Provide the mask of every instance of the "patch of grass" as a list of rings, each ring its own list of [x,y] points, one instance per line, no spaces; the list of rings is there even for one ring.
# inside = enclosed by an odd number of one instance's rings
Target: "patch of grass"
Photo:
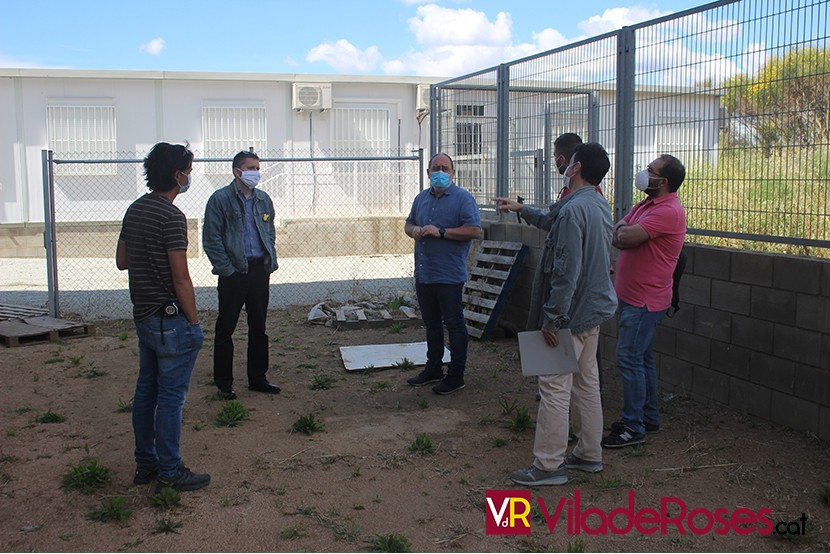
[[[410,451],[420,454],[434,454],[435,450],[435,442],[425,433],[420,433],[410,446]]]
[[[824,485],[821,489],[819,493],[819,497],[822,504],[827,507],[830,507],[830,486]]]
[[[416,403],[418,407],[422,410],[428,409],[429,405],[429,404],[427,400],[423,398],[419,399],[418,399]]]
[[[130,334],[126,331],[121,331],[123,332],[119,333],[118,338],[120,341],[126,341],[129,335]]]
[[[180,493],[171,487],[165,487],[151,498],[153,504],[158,508],[164,510],[170,509],[180,504],[181,497]]]
[[[415,365],[412,361],[405,357],[400,360],[400,361],[395,363],[394,366],[401,370],[411,370],[415,369]]]
[[[133,402],[134,398],[130,398],[127,402],[119,399],[118,403],[117,412],[124,413],[131,413],[133,410]]]
[[[99,370],[94,364],[94,362],[90,362],[88,370],[81,374],[84,378],[90,379],[104,376],[108,374],[106,371]]]
[[[201,431],[203,429],[207,426],[205,423],[200,422],[192,425],[193,430],[197,431]]]
[[[331,525],[331,530],[336,541],[343,541],[353,543],[360,537],[360,527],[353,523],[335,523]]]
[[[502,414],[508,416],[512,414],[517,408],[517,402],[514,398],[510,403],[505,399],[500,400],[500,405],[502,408]]]
[[[296,366],[297,368],[312,369],[317,369],[317,364],[311,363],[301,363]]]
[[[596,485],[599,490],[611,490],[625,487],[625,484],[623,480],[617,477],[611,477],[601,476],[597,484]]]
[[[127,505],[127,499],[123,495],[101,500],[101,506],[87,514],[86,518],[92,521],[107,522],[116,522],[123,524],[127,521],[132,514],[132,510]]]
[[[63,475],[62,482],[62,487],[66,492],[76,490],[84,494],[89,494],[103,487],[111,478],[110,470],[98,464],[97,460],[87,457],[80,462]]]
[[[291,540],[307,536],[308,534],[302,526],[296,525],[288,528],[280,532],[280,536],[285,539]]]
[[[313,516],[317,515],[317,511],[314,507],[300,506],[299,506],[297,510],[298,515],[309,516]]]
[[[174,533],[178,534],[179,532],[177,529],[181,528],[184,524],[180,521],[174,521],[171,519],[163,518],[156,521],[155,533],[159,534],[163,534]]]
[[[503,447],[507,445],[507,440],[506,440],[502,438],[495,438],[493,442],[493,445],[498,448],[499,448]]]
[[[324,427],[321,421],[317,420],[314,414],[301,415],[294,423],[292,427],[293,431],[310,435],[316,432],[320,432],[324,430]]]
[[[85,356],[83,355],[79,356],[69,356],[68,358],[72,366],[78,366]]]
[[[34,411],[34,409],[30,407],[26,406],[25,407],[21,407],[14,410],[14,413],[22,415],[23,414],[28,413]]]
[[[516,432],[523,432],[529,429],[533,426],[533,422],[528,410],[526,407],[522,406],[517,408],[508,422],[508,428]]]
[[[388,332],[392,334],[398,334],[402,332],[405,328],[405,324],[401,322],[395,322],[390,325],[388,329]]]
[[[4,471],[0,471],[0,484],[6,484],[12,481],[13,480],[12,476]]]
[[[567,546],[566,553],[582,553],[586,552],[586,548],[584,543],[581,539],[577,539],[573,541],[569,541]]]
[[[225,403],[217,415],[214,421],[214,425],[218,427],[236,427],[242,425],[246,420],[250,418],[250,412],[239,400],[232,400]]]
[[[68,541],[73,537],[75,533],[73,532],[67,532],[59,536],[59,538],[63,541]]]
[[[398,295],[391,299],[386,305],[386,310],[393,310],[398,309],[403,306],[407,307],[411,307],[411,303],[402,295]]]
[[[310,386],[311,390],[324,390],[331,389],[336,381],[334,377],[326,375],[315,376]]]
[[[143,541],[140,539],[135,539],[135,540],[124,543],[119,549],[119,551],[123,551],[130,548],[134,548],[141,544]]]
[[[390,534],[378,535],[369,540],[370,548],[368,549],[372,552],[386,552],[390,553],[411,552],[411,542],[403,535],[395,533]]]
[[[59,363],[65,361],[63,357],[53,357],[44,361],[45,364],[50,364]]]
[[[370,387],[370,393],[374,393],[391,388],[391,384],[387,381],[377,381],[379,382],[372,383]]]
[[[39,414],[35,419],[36,422],[45,424],[50,423],[60,423],[65,421],[68,419],[64,416],[50,410],[49,411]]]
[[[648,451],[647,445],[643,444],[638,444],[626,449],[622,457],[632,458],[636,458],[649,456],[650,454]]]

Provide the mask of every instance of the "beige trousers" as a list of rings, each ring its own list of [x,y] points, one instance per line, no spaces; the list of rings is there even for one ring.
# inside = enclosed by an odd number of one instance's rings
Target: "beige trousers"
[[[567,450],[569,431],[569,410],[573,431],[578,440],[572,454],[588,462],[602,462],[601,440],[603,429],[603,418],[599,384],[599,372],[596,356],[599,334],[599,326],[586,332],[573,335],[574,350],[578,360],[579,372],[572,374],[540,376],[538,381],[541,398],[538,411],[534,446],[535,466],[545,471],[555,471],[562,463]]]

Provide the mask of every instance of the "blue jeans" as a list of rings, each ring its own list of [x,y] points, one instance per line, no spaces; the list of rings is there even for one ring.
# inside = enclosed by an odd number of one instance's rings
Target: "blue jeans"
[[[436,372],[441,371],[444,352],[444,324],[447,327],[451,360],[448,366],[448,376],[463,378],[467,359],[468,334],[463,314],[462,292],[464,284],[426,284],[416,283],[416,292],[426,332],[427,346],[427,361],[425,369]]]
[[[135,322],[139,344],[139,370],[133,404],[132,418],[136,444],[135,457],[137,465],[148,467],[158,464],[160,476],[166,478],[174,477],[181,463],[179,448],[182,422],[182,411],[193,368],[204,338],[200,324],[189,324],[183,315],[162,318],[154,316]]]
[[[659,426],[659,416],[657,400],[658,394],[658,383],[657,370],[652,351],[653,340],[656,328],[666,311],[648,311],[646,307],[636,307],[620,300],[618,309],[619,319],[619,328],[616,351],[617,363],[622,379],[623,393],[622,422],[632,431],[638,433],[645,433],[644,421]]]

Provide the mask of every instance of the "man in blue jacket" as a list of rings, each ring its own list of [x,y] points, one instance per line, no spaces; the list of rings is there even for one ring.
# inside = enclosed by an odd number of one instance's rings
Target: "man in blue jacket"
[[[269,339],[265,331],[267,310],[269,299],[270,274],[278,268],[275,246],[274,206],[268,194],[256,188],[260,180],[260,158],[252,152],[242,151],[233,158],[232,167],[234,179],[229,185],[215,191],[206,204],[203,235],[203,247],[213,266],[212,272],[218,276],[219,313],[216,322],[214,352],[214,382],[224,400],[236,399],[233,383],[233,336],[243,305],[246,310],[248,323],[247,376],[250,390],[272,394],[280,393],[280,387],[267,381],[266,374],[269,367]]]

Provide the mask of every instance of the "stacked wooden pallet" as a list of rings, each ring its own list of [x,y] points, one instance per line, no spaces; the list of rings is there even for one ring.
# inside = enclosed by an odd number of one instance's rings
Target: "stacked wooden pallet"
[[[490,338],[495,328],[511,287],[518,273],[527,250],[527,246],[519,242],[483,241],[475,262],[475,266],[470,269],[470,278],[464,286],[463,300],[465,304],[464,314],[469,335],[486,341]]]
[[[83,337],[92,335],[96,332],[94,325],[53,318],[43,315],[46,311],[41,309],[0,304],[0,338],[5,346],[12,347],[47,342],[54,342],[61,339]]]

